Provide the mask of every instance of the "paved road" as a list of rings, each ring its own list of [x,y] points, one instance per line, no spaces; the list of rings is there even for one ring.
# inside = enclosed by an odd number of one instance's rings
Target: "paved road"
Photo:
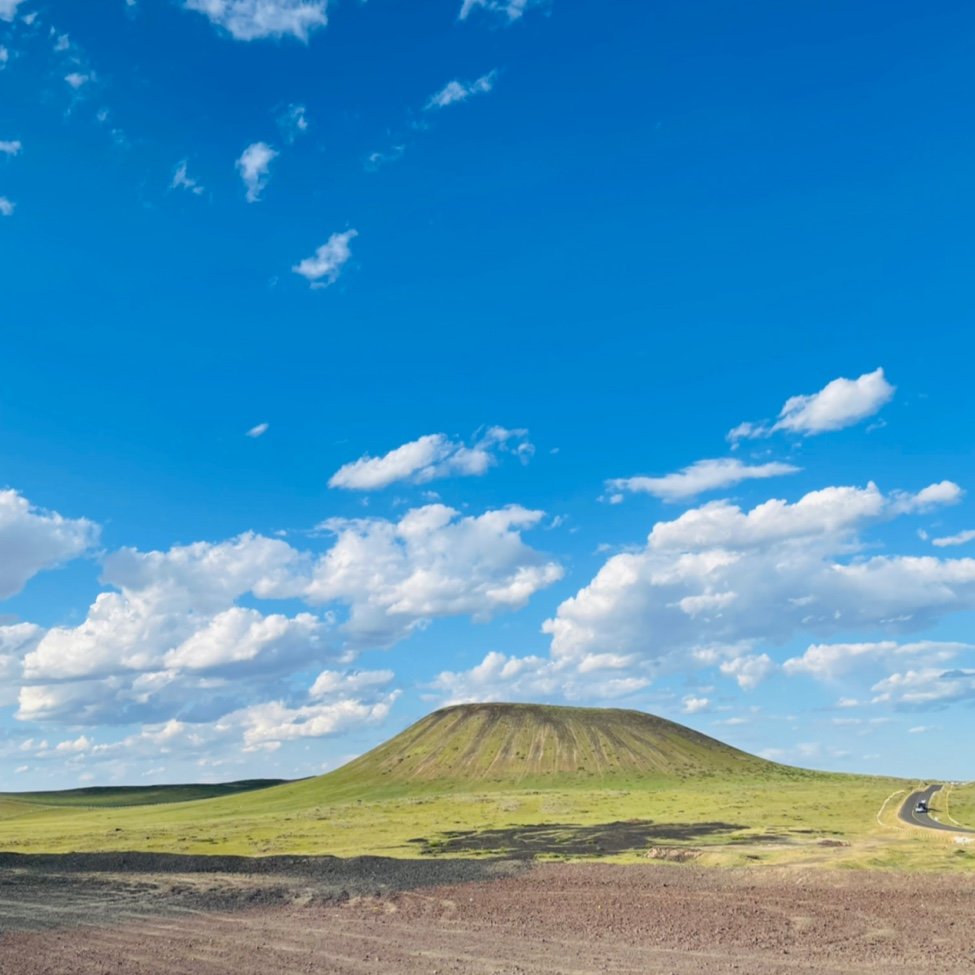
[[[975,830],[968,829],[940,822],[928,813],[915,812],[917,802],[923,800],[926,804],[930,804],[933,795],[943,787],[939,784],[928,785],[925,789],[911,792],[902,805],[899,814],[901,820],[911,825],[931,829],[955,833],[975,833]]]

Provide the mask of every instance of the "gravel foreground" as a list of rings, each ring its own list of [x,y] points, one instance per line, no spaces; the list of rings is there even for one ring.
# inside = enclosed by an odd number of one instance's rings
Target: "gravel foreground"
[[[719,870],[659,863],[634,866],[473,860],[403,860],[276,857],[262,860],[122,854],[31,857],[0,855],[0,972],[4,975],[218,975],[297,975],[301,973],[396,973],[429,975],[583,973],[735,973],[975,972],[975,877],[780,870]]]

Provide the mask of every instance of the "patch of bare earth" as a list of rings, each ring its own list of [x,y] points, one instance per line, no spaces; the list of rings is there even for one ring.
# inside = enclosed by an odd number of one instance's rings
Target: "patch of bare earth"
[[[217,872],[206,870],[143,872],[114,866],[110,871],[0,865],[0,972],[15,975],[218,975],[296,975],[300,973],[398,974],[571,973],[739,973],[975,972],[975,877],[776,871],[724,871],[664,863],[629,866],[590,863],[521,865],[480,861],[293,860],[248,872],[240,863]]]

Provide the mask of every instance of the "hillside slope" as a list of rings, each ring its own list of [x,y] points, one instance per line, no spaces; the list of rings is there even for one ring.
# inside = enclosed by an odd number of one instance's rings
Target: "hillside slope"
[[[334,772],[302,785],[314,790],[357,785],[366,790],[381,784],[423,787],[462,785],[467,789],[490,785],[594,785],[634,779],[683,778],[732,773],[763,774],[779,767],[664,718],[632,710],[490,703],[451,706],[432,713],[390,740]]]

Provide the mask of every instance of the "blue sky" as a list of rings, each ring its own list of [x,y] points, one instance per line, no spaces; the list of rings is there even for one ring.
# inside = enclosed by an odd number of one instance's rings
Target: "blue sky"
[[[975,764],[958,742],[971,737],[975,681],[970,265],[975,139],[970,130],[972,9],[967,5],[669,2],[291,0],[0,0],[0,234],[4,267],[0,344],[0,763],[4,788],[310,774],[337,765],[443,703],[477,698],[641,707],[781,761],[844,770],[973,778]]]

